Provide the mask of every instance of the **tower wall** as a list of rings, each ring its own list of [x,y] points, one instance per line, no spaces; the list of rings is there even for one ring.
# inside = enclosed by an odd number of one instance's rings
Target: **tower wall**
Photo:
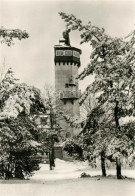
[[[57,90],[65,90],[65,84],[68,83],[70,77],[73,75],[76,83],[78,84],[78,83],[77,79],[75,79],[78,75],[78,65],[75,63],[66,63],[68,62],[64,63],[62,62],[60,63],[56,63],[55,68],[55,86]]]
[[[64,113],[74,118],[79,118],[80,114],[79,101],[80,93],[78,85],[78,81],[76,78],[78,75],[78,68],[80,65],[80,56],[79,56],[81,52],[79,49],[72,47],[63,46],[57,45],[59,46],[55,46],[55,88],[57,92],[58,94],[59,92],[59,97],[58,101],[61,109]],[[65,119],[61,117],[59,121],[61,127],[64,131],[64,136],[67,137],[71,137],[75,135],[79,132],[75,128],[71,128],[69,124],[65,121]]]

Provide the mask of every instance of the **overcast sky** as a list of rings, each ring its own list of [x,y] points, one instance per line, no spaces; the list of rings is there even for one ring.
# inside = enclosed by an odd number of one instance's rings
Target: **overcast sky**
[[[63,21],[58,14],[58,12],[64,12],[68,14],[74,14],[78,18],[82,19],[86,25],[89,20],[95,25],[105,28],[107,33],[114,37],[124,37],[131,31],[135,28],[135,0],[88,0],[90,1],[83,0],[77,1],[79,0],[70,1],[72,0],[60,0],[62,1],[54,0],[47,1],[19,0],[14,1],[12,0],[0,0],[0,26],[7,28],[17,28],[25,30],[29,33],[29,38],[25,40],[19,41],[15,41],[15,45],[11,47],[3,45],[0,46],[0,63],[2,63],[5,57],[7,67],[12,67],[12,68],[18,78],[20,78],[21,82],[26,82],[27,84],[34,85],[39,88],[43,87],[45,83],[54,83],[54,45],[58,44],[60,36],[62,38],[62,33],[65,29],[65,25]],[[90,48],[88,44],[80,45],[80,39],[79,34],[75,32],[71,32],[70,39],[72,46],[78,47],[82,50],[81,61],[82,67],[81,65],[80,71],[86,66],[89,60]],[[80,83],[80,88],[83,90],[92,78],[87,78],[86,80]]]

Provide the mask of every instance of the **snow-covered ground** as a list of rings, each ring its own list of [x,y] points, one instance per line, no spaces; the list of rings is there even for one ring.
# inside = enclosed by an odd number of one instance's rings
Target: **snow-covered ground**
[[[56,167],[51,172],[49,169],[49,165],[43,164],[45,165],[41,165],[41,167],[40,171],[35,172],[35,175],[30,179],[41,180],[41,179],[44,180],[48,181],[52,180],[69,179],[73,179],[77,178],[81,176],[81,173],[85,172],[86,173],[91,175],[92,176],[98,175],[102,175],[101,173],[101,169],[95,170],[90,167],[87,162],[77,162],[79,161],[69,162],[58,159],[56,159]],[[135,178],[135,170],[122,170],[122,175],[133,178]],[[116,174],[116,170],[115,169],[113,170],[107,170],[107,175],[114,175]]]
[[[0,181],[0,196],[135,196],[135,180],[133,179],[118,180],[114,178],[102,178],[98,177],[90,178],[79,178],[81,173],[85,172],[91,176],[96,175],[101,175],[101,170],[94,170],[88,166],[87,162],[83,163],[79,162],[67,162],[57,159],[56,160],[56,167],[51,171],[49,170],[49,166],[44,164],[41,165],[41,169],[35,173],[35,174],[30,180],[18,181],[20,180]],[[130,177],[135,178],[135,170],[122,170],[122,174]],[[115,170],[108,170],[107,173],[108,175],[111,174],[115,175]]]

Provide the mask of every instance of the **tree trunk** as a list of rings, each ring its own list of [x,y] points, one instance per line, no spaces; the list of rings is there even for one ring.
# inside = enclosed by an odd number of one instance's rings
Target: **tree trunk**
[[[105,163],[105,154],[103,150],[101,153],[101,166],[102,172],[102,176],[106,176],[106,172]]]
[[[5,180],[8,180],[12,178],[13,177],[12,174],[9,162],[5,168]]]
[[[24,174],[23,176],[22,168],[18,165],[16,165],[15,168],[15,178],[22,179],[24,179]]]
[[[54,146],[53,146],[49,153],[49,157],[50,169],[50,170],[54,169],[52,168],[55,167],[54,156]]]
[[[120,131],[120,127],[119,122],[118,113],[119,107],[118,106],[119,102],[117,100],[116,103],[114,111],[115,122],[116,126],[116,130],[119,131]]]
[[[1,168],[1,175],[4,179],[5,177],[4,164],[2,161]]]
[[[121,131],[119,121],[118,114],[119,106],[118,108],[119,103],[117,100],[116,103],[114,113],[116,126],[117,136],[119,139],[119,132]],[[116,158],[116,171],[117,179],[122,179],[121,170],[121,162],[119,158]]]
[[[49,151],[49,162],[50,170],[52,170],[51,157],[51,153]]]
[[[116,158],[116,171],[117,179],[122,179],[121,170],[121,163],[119,158]]]

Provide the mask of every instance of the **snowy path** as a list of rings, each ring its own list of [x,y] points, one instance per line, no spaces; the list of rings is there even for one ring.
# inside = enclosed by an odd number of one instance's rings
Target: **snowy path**
[[[56,167],[51,172],[49,169],[49,165],[41,165],[41,167],[40,171],[35,172],[35,175],[30,179],[35,180],[43,180],[47,181],[54,180],[71,179],[79,178],[81,175],[81,173],[86,172],[86,173],[92,175],[90,176],[101,175],[101,169],[99,170],[93,170],[90,166],[89,167],[87,162],[77,162],[79,161],[71,162],[67,162],[62,160],[56,159]],[[122,175],[133,178],[135,178],[135,170],[122,170]],[[113,170],[107,170],[107,175],[115,175],[116,173],[115,169]]]
[[[55,170],[50,171],[48,165],[41,165],[41,169],[35,173],[35,175],[29,180],[17,180],[1,181],[0,186],[0,196],[135,196],[135,180],[131,180],[127,179],[125,180],[121,180],[102,178],[97,177],[93,178],[79,178],[81,173],[84,172],[88,173],[91,175],[101,175],[101,171],[93,171],[86,163],[72,162],[67,162],[56,159],[56,165]],[[122,170],[123,175],[127,175],[129,177],[135,177],[135,170]],[[106,172],[109,174],[115,174],[115,170],[110,170]]]

